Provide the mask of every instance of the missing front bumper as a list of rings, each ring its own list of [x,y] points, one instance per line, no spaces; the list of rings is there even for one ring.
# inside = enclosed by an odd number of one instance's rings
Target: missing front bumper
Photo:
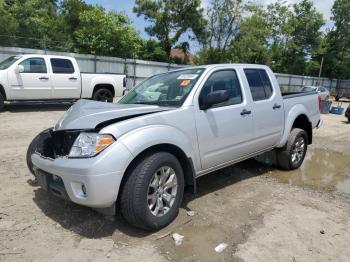
[[[67,201],[71,201],[71,200],[68,195],[64,185],[63,181],[60,177],[46,172],[39,169],[35,169],[36,178],[38,182],[38,185],[46,191],[58,197]]]

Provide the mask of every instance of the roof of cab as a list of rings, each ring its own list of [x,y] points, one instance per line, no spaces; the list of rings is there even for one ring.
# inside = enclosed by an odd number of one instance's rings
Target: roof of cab
[[[26,57],[24,58],[29,57],[27,58],[34,57],[41,57],[56,58],[74,58],[73,56],[69,56],[55,55],[38,54],[23,54],[21,55],[17,55],[19,56]]]
[[[213,64],[196,66],[184,67],[178,68],[174,70],[170,70],[173,71],[191,69],[197,69],[201,68],[208,69],[213,69],[225,67],[242,68],[264,68],[264,69],[268,68],[268,66],[260,64],[237,64],[232,63],[234,64]]]

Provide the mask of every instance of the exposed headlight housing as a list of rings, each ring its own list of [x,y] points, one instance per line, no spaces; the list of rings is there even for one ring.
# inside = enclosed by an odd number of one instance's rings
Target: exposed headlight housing
[[[106,134],[91,133],[85,132],[81,132],[75,141],[70,151],[69,156],[70,157],[83,158],[92,157],[100,153],[101,152],[116,141],[114,137],[112,135]]]

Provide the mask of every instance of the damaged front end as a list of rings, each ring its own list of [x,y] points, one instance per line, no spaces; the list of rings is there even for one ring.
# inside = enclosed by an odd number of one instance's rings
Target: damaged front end
[[[40,133],[36,143],[35,153],[37,153],[46,158],[55,159],[59,157],[64,157],[68,156],[71,149],[75,141],[80,133],[88,130],[59,130],[55,131],[52,128],[45,130],[41,133]]]

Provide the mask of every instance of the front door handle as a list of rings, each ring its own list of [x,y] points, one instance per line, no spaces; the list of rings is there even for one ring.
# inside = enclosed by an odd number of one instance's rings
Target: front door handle
[[[274,110],[282,108],[281,107],[281,105],[277,104],[274,104],[273,108]]]
[[[251,114],[251,111],[245,109],[244,108],[240,114],[242,115],[242,116]]]
[[[39,80],[48,80],[50,78],[46,77],[42,76],[44,77],[39,77]]]
[[[69,80],[77,80],[77,78],[75,77],[70,77]]]

